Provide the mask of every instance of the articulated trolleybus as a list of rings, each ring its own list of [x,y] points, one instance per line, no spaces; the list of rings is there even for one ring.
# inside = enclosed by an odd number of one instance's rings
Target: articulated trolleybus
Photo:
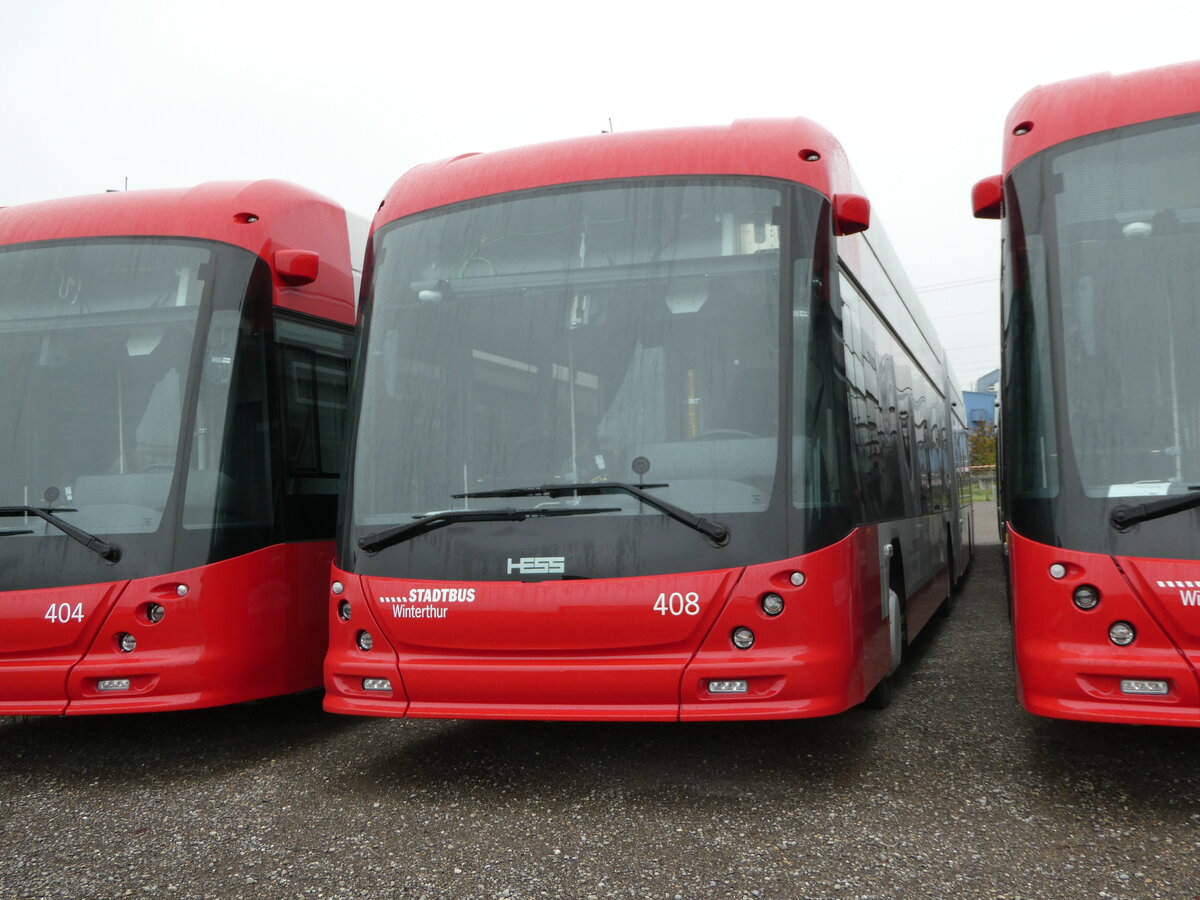
[[[209,183],[189,190],[113,193],[0,209],[0,409],[5,426],[0,457],[0,714],[122,713],[211,706],[318,688],[327,633],[325,610],[345,412],[354,300],[346,214],[323,197],[284,182]]]
[[[1002,507],[1006,525],[1019,698],[1026,709],[1039,715],[1069,719],[1200,726],[1200,352],[1200,61],[1118,76],[1102,74],[1037,88],[1021,99],[1008,116],[1004,141],[1004,175],[980,181],[972,195],[977,216],[1004,219]]]
[[[728,127],[607,135],[455,159],[414,169],[396,182],[373,222],[351,428],[354,438],[330,600],[331,642],[326,661],[327,710],[366,715],[471,718],[677,720],[780,718],[834,714],[866,699],[885,703],[904,647],[944,601],[969,552],[956,506],[950,393],[942,353],[879,229],[862,236],[870,215],[837,142],[815,123],[797,121],[740,121]]]

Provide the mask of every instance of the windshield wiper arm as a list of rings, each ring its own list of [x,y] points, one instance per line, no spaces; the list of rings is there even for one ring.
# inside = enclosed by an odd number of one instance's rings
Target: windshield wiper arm
[[[107,561],[116,563],[121,557],[121,551],[117,544],[107,542],[97,536],[75,526],[54,514],[54,512],[75,512],[75,509],[61,508],[55,510],[30,506],[8,506],[0,508],[0,517],[12,517],[30,515],[40,518],[54,526],[71,538],[97,554]]]
[[[17,529],[15,530],[0,530],[0,537],[5,536],[10,536],[27,534],[31,534],[34,532],[30,529]]]
[[[619,512],[619,507],[591,507],[564,509],[526,509],[506,508],[486,510],[447,510],[416,517],[416,521],[366,535],[358,540],[358,546],[368,553],[373,553],[426,532],[458,522],[481,521],[522,521],[528,518],[567,516]]]
[[[467,493],[451,495],[456,498],[469,498],[544,496],[554,498],[570,495],[586,496],[617,493],[629,494],[673,519],[703,534],[719,545],[727,543],[730,533],[726,526],[704,518],[647,493],[644,489],[668,487],[666,483],[637,485],[621,482],[608,481],[570,484],[548,484],[539,486]]]
[[[1200,490],[1194,490],[1187,494],[1134,505],[1122,505],[1113,509],[1110,515],[1110,523],[1116,530],[1125,530],[1138,523],[1170,515],[1200,506]]]

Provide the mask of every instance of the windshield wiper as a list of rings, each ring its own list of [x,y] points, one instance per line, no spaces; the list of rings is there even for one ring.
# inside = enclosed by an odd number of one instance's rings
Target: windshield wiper
[[[71,538],[97,554],[107,561],[116,563],[121,557],[121,550],[116,544],[107,542],[96,536],[67,522],[53,513],[56,512],[74,512],[78,510],[65,508],[52,509],[29,506],[8,506],[0,508],[0,517],[12,517],[30,515],[40,518],[54,526]]]
[[[619,507],[602,508],[601,507],[563,509],[526,509],[506,508],[486,510],[447,510],[416,517],[416,521],[363,536],[357,542],[359,547],[368,553],[373,553],[426,532],[455,523],[469,521],[521,521],[530,518],[599,514],[620,511]]]
[[[1110,523],[1116,530],[1125,530],[1138,523],[1170,515],[1200,506],[1200,490],[1193,490],[1187,494],[1134,505],[1122,505],[1113,509],[1110,515]]]
[[[550,484],[538,486],[466,493],[451,495],[456,498],[468,498],[544,496],[556,498],[568,495],[587,496],[617,493],[629,494],[673,519],[703,534],[719,545],[727,544],[730,534],[729,529],[720,523],[714,522],[646,493],[645,488],[665,488],[667,484],[653,484],[633,485],[628,483],[610,481],[569,484]]]

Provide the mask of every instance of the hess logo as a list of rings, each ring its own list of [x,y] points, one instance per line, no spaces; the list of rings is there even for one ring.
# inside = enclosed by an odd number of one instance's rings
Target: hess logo
[[[561,574],[565,572],[565,557],[523,557],[517,560],[508,557],[507,564],[507,573],[511,574],[515,572],[521,574]]]

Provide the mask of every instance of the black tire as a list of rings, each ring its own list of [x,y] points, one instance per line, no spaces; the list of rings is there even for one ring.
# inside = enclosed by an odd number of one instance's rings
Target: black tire
[[[904,650],[907,634],[906,622],[903,609],[903,602],[892,587],[891,592],[898,602],[894,611],[889,618],[889,630],[897,619],[900,630],[898,646],[894,648],[896,655],[893,660],[892,668],[876,685],[869,693],[862,703],[864,707],[876,710],[881,710],[887,708],[893,700],[895,684],[894,674],[903,662]]]
[[[887,674],[883,678],[867,696],[862,705],[867,708],[875,710],[882,710],[890,706],[894,695],[894,680],[892,674]]]
[[[946,547],[947,551],[948,585],[947,595],[936,611],[936,615],[940,618],[946,618],[950,616],[953,610],[956,598],[955,571],[956,563],[953,552],[953,545],[948,530],[946,536],[947,542]]]

